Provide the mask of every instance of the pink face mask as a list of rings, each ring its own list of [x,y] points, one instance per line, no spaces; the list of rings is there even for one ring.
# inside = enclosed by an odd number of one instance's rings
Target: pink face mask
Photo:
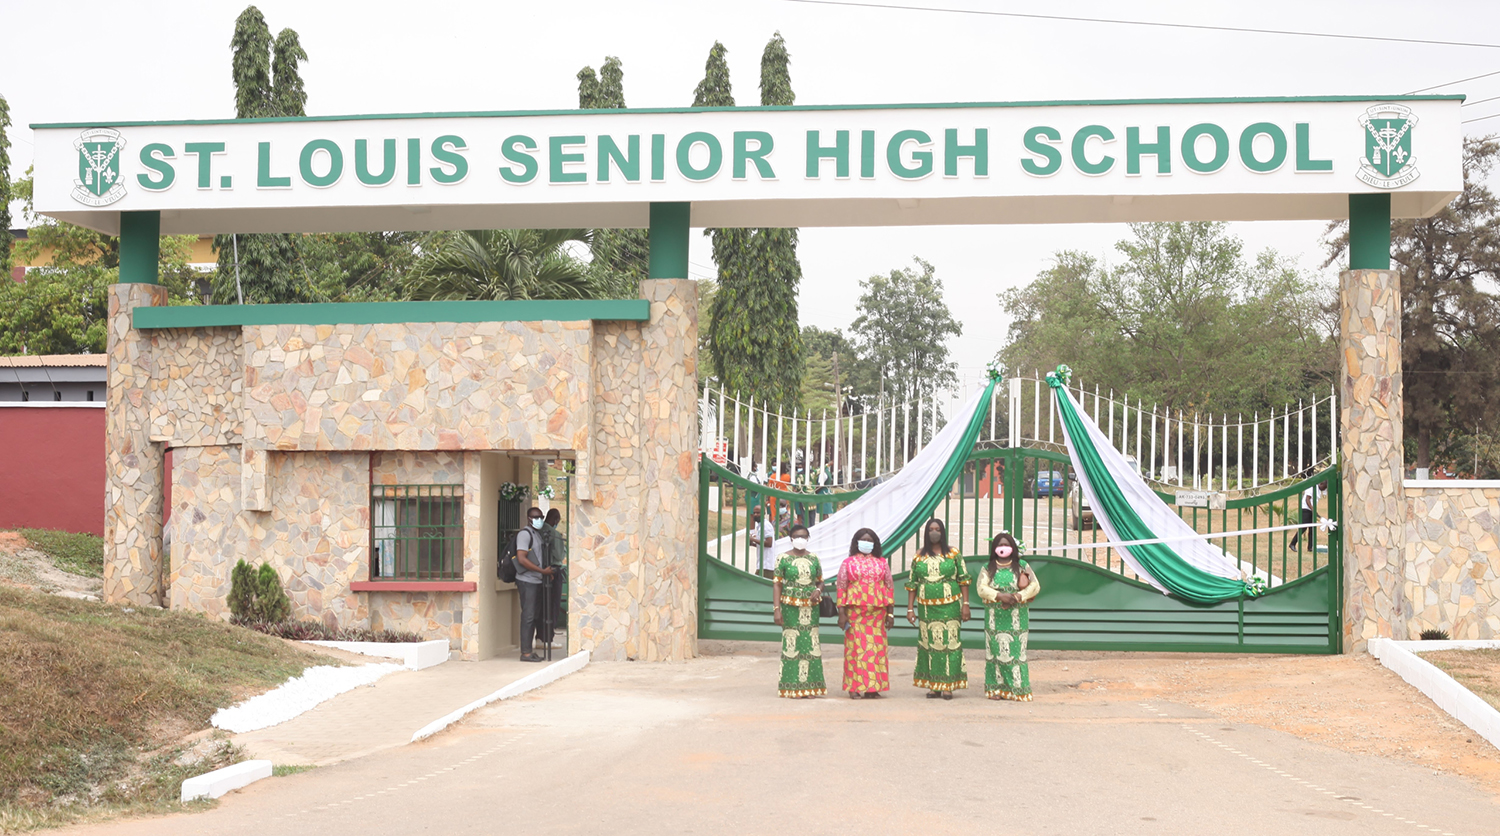
[[[1007,559],[1012,555],[1013,551],[1011,547],[1007,545],[1001,545],[996,548],[995,551],[996,556],[1002,559]]]

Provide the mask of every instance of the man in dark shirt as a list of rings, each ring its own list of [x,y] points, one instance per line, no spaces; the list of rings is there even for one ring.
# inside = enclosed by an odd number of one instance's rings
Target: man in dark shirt
[[[539,662],[543,659],[533,651],[534,640],[542,632],[540,623],[544,578],[552,578],[557,570],[549,564],[547,552],[547,539],[543,532],[544,516],[539,508],[533,507],[527,511],[528,525],[516,534],[516,585],[519,592],[521,608],[520,661]]]

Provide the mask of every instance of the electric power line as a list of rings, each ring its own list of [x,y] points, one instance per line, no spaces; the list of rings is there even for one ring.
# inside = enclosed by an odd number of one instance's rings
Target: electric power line
[[[1495,71],[1482,74],[1435,85],[1408,92],[1404,95],[1412,95],[1420,93],[1427,92],[1443,87],[1494,76],[1500,75],[1500,71]]]
[[[999,11],[868,3],[851,0],[783,0],[789,2],[816,5],[853,7],[890,10],[915,11],[1072,22],[1200,30],[1368,41],[1496,49],[1500,49],[1500,44],[1333,33],[1312,32],[1227,26],[1071,16]]]
[[[1466,101],[1461,107],[1467,107],[1500,99],[1500,96],[1494,96],[1488,98],[1470,101]]]
[[[1497,113],[1486,116],[1463,120],[1462,119],[1461,124],[1467,124],[1475,122],[1483,121],[1494,118],[1500,117],[1500,113]]]

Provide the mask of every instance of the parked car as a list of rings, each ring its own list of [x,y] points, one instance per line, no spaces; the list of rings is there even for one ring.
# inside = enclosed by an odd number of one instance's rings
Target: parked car
[[[1068,494],[1069,524],[1079,531],[1083,531],[1086,525],[1089,529],[1095,528],[1097,524],[1092,510],[1088,503],[1087,498],[1082,492],[1079,483],[1075,481]]]
[[[1066,490],[1066,479],[1063,472],[1059,471],[1046,470],[1038,472],[1028,480],[1026,495],[1030,497],[1045,496],[1063,496]]]

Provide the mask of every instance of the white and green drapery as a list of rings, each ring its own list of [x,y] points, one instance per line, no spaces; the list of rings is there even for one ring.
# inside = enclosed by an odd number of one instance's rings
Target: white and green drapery
[[[863,527],[871,528],[878,534],[887,551],[897,548],[917,532],[951,490],[961,473],[978,437],[997,379],[993,376],[986,386],[971,397],[921,451],[889,480],[870,489],[848,505],[811,527],[808,549],[818,556],[826,578],[835,576],[848,551],[854,533]],[[775,555],[791,549],[789,538],[780,538],[773,546]]]
[[[1143,580],[1165,593],[1195,603],[1210,604],[1257,595],[1262,587],[1244,577],[1238,561],[1199,535],[1148,486],[1137,471],[1078,406],[1066,386],[1072,371],[1063,365],[1046,377],[1055,397],[1068,448],[1080,486],[1096,520],[1123,561]],[[1124,544],[1142,540],[1155,542]]]

